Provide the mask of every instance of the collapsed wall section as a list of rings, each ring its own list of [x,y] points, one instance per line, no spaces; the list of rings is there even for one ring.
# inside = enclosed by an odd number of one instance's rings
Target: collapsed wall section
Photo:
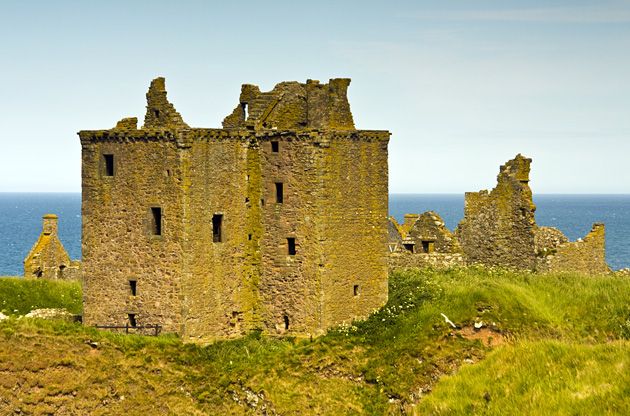
[[[246,84],[242,86],[239,103],[230,115],[223,120],[223,128],[242,128],[286,130],[312,129],[331,130],[354,130],[354,123],[347,96],[347,90],[351,79],[340,78],[330,80],[328,84],[321,84],[316,80],[309,80],[305,83],[291,82],[283,82],[276,85],[272,91],[262,93],[257,85]]]
[[[590,231],[584,238],[574,242],[569,242],[567,238],[561,239],[557,233],[553,233],[555,238],[549,238],[550,233],[549,229],[539,232],[546,235],[546,239],[540,238],[541,242],[537,254],[537,271],[544,272],[574,272],[586,274],[602,274],[610,271],[605,259],[605,226],[601,223],[595,223]]]
[[[469,192],[465,194],[464,218],[456,228],[456,235],[464,252],[468,263],[478,263],[490,266],[500,266],[520,269],[533,270],[536,266],[534,249],[535,209],[532,199],[532,193],[528,183],[531,160],[519,154],[500,168],[497,186],[491,191]]]

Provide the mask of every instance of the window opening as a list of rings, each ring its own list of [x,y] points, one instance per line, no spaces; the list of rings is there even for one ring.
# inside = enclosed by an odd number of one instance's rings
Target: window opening
[[[105,176],[114,176],[114,155],[112,154],[103,154],[104,164],[104,172]]]
[[[251,242],[252,238],[252,234],[248,234],[248,240],[250,240]]]
[[[284,325],[284,329],[287,330],[289,329],[289,317],[286,315],[283,316]]]
[[[289,237],[291,238],[287,238],[288,248],[288,254],[291,255],[295,255],[296,253],[296,245],[295,238]]]
[[[241,103],[241,106],[243,114],[243,120],[247,120],[248,116],[248,104],[246,103]]]
[[[359,294],[359,285],[354,285],[353,290],[353,292],[354,296],[358,296]]]
[[[132,327],[136,327],[137,325],[136,318],[136,314],[128,314],[129,324]]]
[[[221,214],[215,214],[212,219],[213,237],[213,242],[222,242],[222,227],[223,215]]]
[[[414,253],[414,244],[405,243],[404,245],[403,243],[404,248],[408,251],[412,253]]]
[[[279,152],[279,142],[277,141],[273,141],[271,142],[272,152],[277,153]]]
[[[162,235],[162,209],[159,207],[151,207],[151,231],[153,235],[158,235],[156,236]]]
[[[422,241],[422,249],[424,253],[432,253],[434,250],[434,242],[432,241]]]
[[[129,282],[130,292],[132,296],[136,296],[137,294],[137,281],[133,280],[129,280]]]
[[[279,203],[283,203],[283,183],[275,183],[276,193],[276,202]]]

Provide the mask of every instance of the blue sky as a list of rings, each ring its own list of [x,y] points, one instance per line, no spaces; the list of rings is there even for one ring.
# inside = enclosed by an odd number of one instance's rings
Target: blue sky
[[[390,192],[457,193],[493,187],[499,165],[519,152],[534,159],[531,186],[536,193],[630,193],[630,1],[270,1],[264,2],[158,1],[0,1],[0,191],[80,191],[80,149],[77,130],[110,128],[123,116],[144,116],[145,92],[152,77],[165,76],[170,99],[190,126],[216,128],[237,102],[241,83],[255,83],[265,90],[282,81],[352,77],[349,96],[357,128],[390,130]]]

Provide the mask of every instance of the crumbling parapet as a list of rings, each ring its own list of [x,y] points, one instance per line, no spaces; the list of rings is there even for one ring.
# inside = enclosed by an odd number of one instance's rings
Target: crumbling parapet
[[[605,258],[605,226],[601,223],[595,223],[590,231],[585,237],[574,242],[570,242],[562,235],[564,239],[554,232],[555,238],[549,239],[550,229],[539,231],[543,235],[547,234],[545,238],[538,238],[537,255],[537,271],[544,272],[575,272],[589,274],[597,274],[608,273],[610,269],[607,264]],[[546,242],[547,246],[543,246]]]
[[[465,214],[456,231],[456,235],[465,254],[468,263],[478,263],[490,266],[500,266],[531,270],[535,269],[536,265],[534,249],[535,209],[529,184],[529,177],[531,160],[519,154],[501,167],[497,180],[497,186],[491,191],[470,192],[465,194]]]
[[[53,214],[45,214],[43,218],[42,232],[34,245],[24,260],[24,277],[30,279],[52,279],[75,280],[80,279],[80,261],[72,261],[69,256],[58,237],[58,217]]]
[[[144,124],[143,128],[155,128],[177,130],[190,127],[183,121],[181,116],[176,110],[174,106],[168,101],[165,85],[165,80],[162,76],[153,80],[146,95],[147,103]]]
[[[349,78],[330,79],[328,84],[321,84],[316,80],[307,80],[306,84],[295,82],[283,82],[276,85],[272,91],[266,92],[261,92],[258,86],[249,84],[242,85],[239,103],[230,115],[223,120],[223,128],[239,128],[288,130],[311,129],[336,130],[355,130],[354,123],[347,96],[347,90],[350,83]]]

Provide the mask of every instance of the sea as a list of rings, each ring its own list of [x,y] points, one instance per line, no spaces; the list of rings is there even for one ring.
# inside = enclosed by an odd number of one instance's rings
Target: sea
[[[74,259],[81,259],[81,195],[77,193],[0,193],[0,276],[17,276],[23,273],[23,260],[37,239],[41,231],[41,218],[46,212],[59,215],[59,236],[70,256]],[[588,195],[540,194],[533,197],[537,207],[536,218],[538,225],[553,226],[563,231],[566,236],[573,241],[586,235],[594,222],[602,222],[606,224],[606,255],[608,264],[614,269],[626,268],[630,267],[630,195]],[[447,227],[453,230],[463,217],[464,207],[464,194],[391,194],[389,200],[389,211],[398,221],[402,221],[405,213],[420,213],[431,210],[437,212],[443,219]]]

